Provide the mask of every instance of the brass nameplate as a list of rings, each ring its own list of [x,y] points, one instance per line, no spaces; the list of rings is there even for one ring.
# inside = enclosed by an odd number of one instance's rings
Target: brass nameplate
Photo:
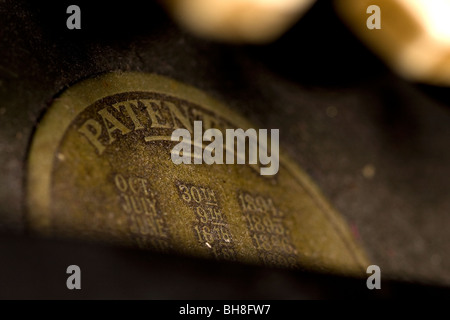
[[[56,98],[37,127],[29,155],[27,191],[28,216],[30,228],[39,233],[113,242],[168,252],[259,264],[311,268],[332,272],[363,273],[368,264],[363,252],[354,241],[345,222],[331,207],[307,176],[284,155],[280,154],[279,172],[273,177],[262,176],[250,165],[202,165],[173,164],[170,151],[176,143],[169,138],[176,127],[190,129],[195,120],[201,120],[206,128],[252,128],[245,119],[201,91],[162,76],[138,73],[110,73],[75,85]]]

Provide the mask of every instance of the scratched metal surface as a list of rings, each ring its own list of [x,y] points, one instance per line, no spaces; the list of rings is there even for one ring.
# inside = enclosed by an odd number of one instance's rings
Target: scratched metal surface
[[[285,36],[272,45],[257,47],[235,47],[197,39],[174,26],[158,6],[151,3],[144,9],[137,9],[135,1],[127,1],[128,7],[109,6],[102,2],[96,6],[82,0],[83,29],[76,33],[64,29],[66,3],[50,4],[21,1],[0,1],[0,227],[3,233],[27,234],[23,201],[25,175],[24,168],[29,142],[35,125],[55,95],[75,82],[99,73],[115,70],[154,72],[200,88],[244,114],[248,119],[264,128],[281,128],[281,145],[316,182],[331,202],[345,218],[373,261],[391,278],[445,285],[450,285],[450,152],[450,117],[449,90],[425,88],[403,81],[391,73],[352,36],[335,16],[331,4],[321,1]]]

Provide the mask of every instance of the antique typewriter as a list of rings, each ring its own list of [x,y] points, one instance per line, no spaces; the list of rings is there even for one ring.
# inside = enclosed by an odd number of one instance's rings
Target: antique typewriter
[[[48,1],[0,0],[0,299],[286,299],[448,297],[450,281],[450,54],[450,28],[446,1],[395,0],[375,1],[237,1],[207,0],[139,1]],[[183,135],[193,136],[191,143],[177,145]],[[228,132],[243,133],[243,138],[228,137]]]

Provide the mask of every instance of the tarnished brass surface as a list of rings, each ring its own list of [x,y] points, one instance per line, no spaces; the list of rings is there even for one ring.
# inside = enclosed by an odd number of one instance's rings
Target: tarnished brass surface
[[[109,241],[176,253],[261,264],[311,268],[334,272],[355,273],[363,271],[368,264],[364,254],[354,241],[345,222],[331,207],[308,177],[291,161],[281,154],[279,173],[273,177],[265,177],[248,165],[176,165],[171,162],[170,152],[175,143],[169,140],[174,128],[192,126],[194,120],[202,120],[205,127],[234,128],[246,128],[253,127],[237,114],[198,90],[167,78],[151,74],[135,73],[110,73],[75,85],[55,99],[37,127],[29,154],[27,187],[28,217],[31,228],[40,233]]]

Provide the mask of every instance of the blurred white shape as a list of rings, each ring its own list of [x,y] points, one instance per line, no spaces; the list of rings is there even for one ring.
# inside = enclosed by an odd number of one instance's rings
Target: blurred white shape
[[[397,0],[417,23],[422,31],[414,40],[410,42],[398,56],[397,63],[398,67],[402,74],[409,78],[441,85],[446,84],[450,84],[450,62],[448,58],[450,54],[450,0]]]
[[[396,71],[406,78],[417,81],[437,85],[450,85],[450,0],[335,0],[336,7],[344,20],[358,36]],[[378,5],[381,10],[381,30],[370,30],[365,27],[366,20],[369,16],[364,12],[369,5]]]
[[[300,18],[301,14],[309,8],[315,0],[172,0],[167,2],[169,10],[177,21],[186,28],[201,36],[224,41],[250,43],[262,43],[271,41],[277,38],[290,27]]]
[[[450,46],[450,0],[397,0],[408,10],[410,14],[414,16],[419,22],[428,32],[433,37],[438,41],[444,42]]]

